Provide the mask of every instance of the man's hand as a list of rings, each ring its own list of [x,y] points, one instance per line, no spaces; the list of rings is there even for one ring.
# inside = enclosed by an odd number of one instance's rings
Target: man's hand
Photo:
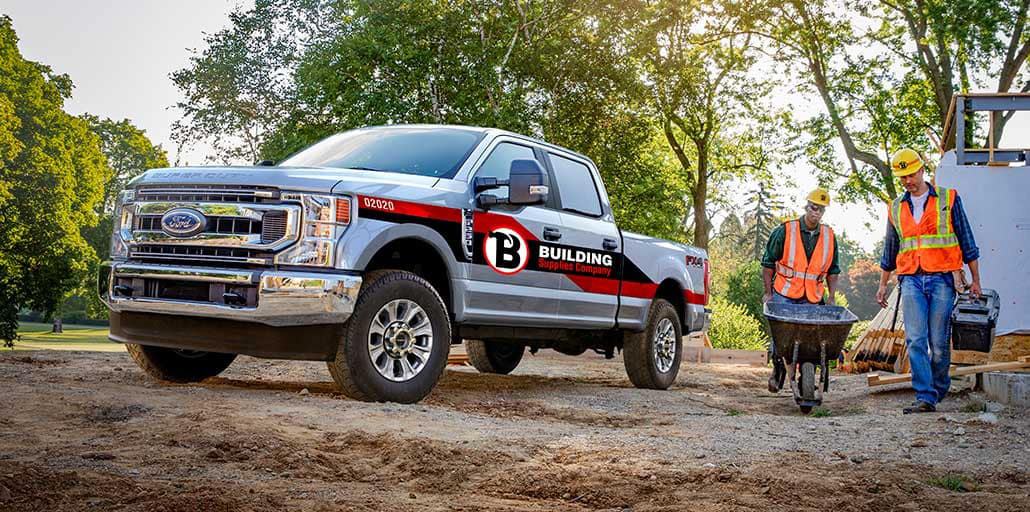
[[[762,298],[762,303],[764,304],[768,302],[772,299],[772,294],[770,293],[765,293]]]
[[[886,308],[888,306],[887,301],[887,293],[886,286],[880,285],[877,292],[876,297],[876,301],[882,308]]]
[[[968,287],[968,292],[973,300],[978,300],[982,294],[981,286],[978,280],[976,280]]]

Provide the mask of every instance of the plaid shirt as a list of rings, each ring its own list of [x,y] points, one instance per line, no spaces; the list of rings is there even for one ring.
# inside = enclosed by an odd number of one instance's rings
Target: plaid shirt
[[[952,211],[952,228],[961,248],[964,264],[979,259],[979,250],[975,242],[973,233],[963,209],[961,198],[956,194],[955,202]],[[900,243],[899,236],[888,216],[884,248],[880,264],[882,269],[889,272],[896,270],[896,260]],[[910,211],[913,207],[910,193],[906,191],[902,200],[908,203]],[[935,187],[929,186],[929,193],[935,197],[937,196]],[[924,211],[924,215],[929,212]]]

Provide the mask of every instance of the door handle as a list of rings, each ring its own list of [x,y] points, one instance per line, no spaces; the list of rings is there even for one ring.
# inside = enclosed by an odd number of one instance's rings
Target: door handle
[[[618,243],[615,239],[605,238],[603,242],[603,248],[606,250],[614,250],[618,248]]]
[[[556,228],[549,227],[545,227],[543,233],[546,240],[554,241],[560,239],[561,235],[560,231]]]

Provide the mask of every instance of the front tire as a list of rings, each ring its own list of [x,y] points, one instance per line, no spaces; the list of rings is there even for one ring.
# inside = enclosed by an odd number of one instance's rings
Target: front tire
[[[445,368],[450,347],[451,331],[448,313],[440,296],[428,281],[412,273],[404,271],[383,271],[366,274],[353,314],[348,320],[335,359],[327,364],[334,381],[348,397],[364,401],[388,401],[402,403],[415,403],[427,396],[435,386]]]
[[[683,352],[681,326],[677,311],[673,305],[664,299],[655,299],[652,303],[649,311],[647,324],[643,332],[625,332],[623,342],[623,357],[627,375],[636,388],[651,389],[666,389],[672,385],[677,376]]]
[[[496,341],[472,340],[465,340],[465,347],[471,363],[480,373],[501,374],[509,374],[517,367],[523,357],[525,349],[525,345]]]
[[[216,376],[229,367],[236,357],[236,354],[219,353],[184,350],[136,344],[125,344],[127,351],[136,364],[149,375],[160,380],[179,383],[198,382],[210,377]]]

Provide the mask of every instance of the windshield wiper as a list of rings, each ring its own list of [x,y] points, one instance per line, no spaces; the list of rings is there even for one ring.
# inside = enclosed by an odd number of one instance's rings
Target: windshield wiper
[[[356,170],[362,170],[378,172],[392,172],[381,169],[377,169],[368,167],[354,166],[349,166],[346,168]]]

